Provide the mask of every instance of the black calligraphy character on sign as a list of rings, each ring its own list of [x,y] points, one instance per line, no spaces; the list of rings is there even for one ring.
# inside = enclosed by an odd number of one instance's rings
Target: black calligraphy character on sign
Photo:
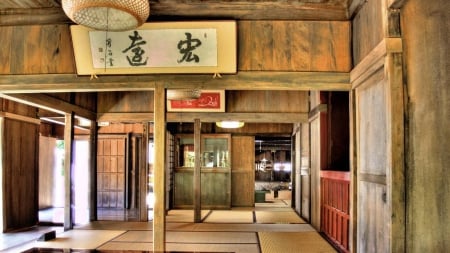
[[[147,64],[148,56],[143,62],[143,57],[142,57],[145,52],[140,46],[146,44],[146,40],[142,40],[142,38],[137,31],[134,31],[133,35],[127,36],[129,37],[131,41],[131,45],[127,48],[122,51],[124,53],[128,52],[131,48],[131,52],[135,54],[130,58],[129,56],[126,57],[128,61],[131,66],[142,66]]]
[[[202,42],[198,39],[192,39],[192,34],[190,33],[185,33],[186,37],[186,40],[180,40],[177,46],[179,50],[179,53],[183,55],[182,59],[176,61],[181,64],[184,61],[188,62],[195,61],[197,64],[200,60],[200,59],[197,55],[192,53],[197,47],[201,46]]]

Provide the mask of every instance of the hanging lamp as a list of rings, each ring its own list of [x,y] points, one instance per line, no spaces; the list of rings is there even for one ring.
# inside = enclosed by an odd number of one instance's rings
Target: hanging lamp
[[[148,0],[62,0],[62,7],[67,16],[76,23],[96,30],[111,31],[122,31],[135,29],[145,23],[150,13],[150,6]]]
[[[220,127],[221,128],[239,128],[243,127],[245,123],[244,122],[236,121],[219,121],[221,122],[216,122],[216,126]]]

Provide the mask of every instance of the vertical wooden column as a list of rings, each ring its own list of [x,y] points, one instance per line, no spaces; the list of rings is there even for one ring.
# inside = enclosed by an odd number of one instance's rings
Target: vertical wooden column
[[[65,193],[64,216],[64,230],[69,230],[73,228],[73,212],[72,208],[73,200],[73,194],[72,190],[73,186],[72,173],[73,148],[74,126],[74,112],[70,113],[66,113],[65,116],[64,141],[65,156],[64,157],[64,166],[65,188]]]
[[[350,132],[350,152],[349,156],[350,162],[350,210],[349,233],[349,248],[350,252],[356,252],[357,246],[357,223],[358,191],[358,179],[357,156],[357,131],[356,112],[357,114],[356,90],[352,89],[349,96],[349,107],[350,112],[349,114],[350,126],[349,124]]]
[[[4,117],[0,116],[0,218],[0,231],[3,232],[5,231],[6,218],[4,209],[5,207],[4,195],[5,179],[6,176],[4,170],[4,149],[6,145],[6,144],[3,143],[5,142],[4,131],[5,118]]]
[[[201,223],[201,157],[201,124],[200,119],[194,119],[194,148],[195,158],[194,171],[193,184],[194,190],[193,188],[194,198],[194,223]]]
[[[153,235],[153,252],[165,252],[165,178],[165,136],[166,132],[165,111],[165,89],[162,83],[157,83],[154,93],[154,142],[155,146],[154,163],[154,197],[155,201],[154,206]]]
[[[143,132],[140,156],[139,175],[139,209],[140,215],[140,221],[148,222],[148,208],[147,204],[148,184],[148,155],[149,133],[149,122],[143,122]]]
[[[89,209],[90,221],[94,221],[98,219],[97,214],[97,130],[98,130],[96,121],[92,119],[90,128],[89,145],[90,146],[89,153],[90,151],[89,158],[89,164],[90,180],[89,205]]]
[[[391,236],[391,252],[405,252],[405,240],[406,236],[405,225],[406,221],[405,214],[406,197],[405,196],[405,179],[404,156],[404,118],[403,70],[402,53],[389,53],[386,58],[385,69],[387,75],[389,79],[389,86],[388,90],[390,102],[389,100],[388,116],[391,123],[389,131],[390,133],[390,142],[388,145],[390,148],[390,164],[391,170],[387,172],[388,190],[391,200]]]

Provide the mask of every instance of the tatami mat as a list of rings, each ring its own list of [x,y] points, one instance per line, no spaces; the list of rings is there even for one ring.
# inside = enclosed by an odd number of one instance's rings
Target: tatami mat
[[[166,251],[173,252],[223,252],[246,253],[260,253],[258,244],[220,244],[208,243],[202,244],[194,243],[190,244],[176,243],[166,243]],[[109,242],[96,250],[133,251],[149,251],[151,252],[153,245],[152,243],[137,243],[115,242]]]
[[[206,218],[203,222],[210,223],[253,223],[253,213],[252,211],[248,211],[218,210],[213,210]]]
[[[35,243],[35,247],[42,248],[59,248],[82,249],[94,249],[118,236],[124,233],[126,231],[116,230],[71,230],[57,235],[55,239],[48,241],[39,241]]]
[[[297,213],[292,210],[290,211],[255,211],[256,221],[257,223],[276,224],[301,224],[306,223],[304,220],[299,217]]]
[[[187,210],[175,209],[169,211],[166,217],[166,222],[193,222],[194,220],[194,211],[192,210]],[[208,210],[201,210],[201,219],[203,220],[210,211]]]
[[[189,232],[171,231],[167,231],[166,234],[166,242],[187,243],[258,243],[256,233],[250,232]],[[152,242],[152,231],[129,231],[112,240],[115,242],[140,242],[138,243]]]
[[[259,232],[258,234],[262,253],[281,253],[279,252],[288,253],[333,253],[337,252],[331,245],[316,232]]]
[[[252,232],[190,232],[168,231],[166,234],[166,250],[171,251],[216,252],[228,252],[259,253],[258,239],[256,233]],[[124,250],[147,251],[152,249],[152,231],[129,231],[98,248],[98,250]]]
[[[152,230],[153,228],[153,224],[150,220],[150,222],[140,222],[120,221],[92,221],[92,222],[86,225],[76,227],[76,229],[85,230],[83,229],[90,230]]]

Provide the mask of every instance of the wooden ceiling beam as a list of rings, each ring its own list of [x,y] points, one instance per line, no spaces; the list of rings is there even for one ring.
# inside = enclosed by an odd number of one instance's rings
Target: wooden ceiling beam
[[[195,119],[199,119],[203,122],[215,122],[224,120],[243,121],[249,123],[308,123],[308,113],[229,113],[189,112],[168,112],[166,115],[166,122],[194,122]],[[154,122],[154,113],[149,112],[147,113],[97,113],[97,122],[119,122],[123,123],[128,122]]]
[[[197,19],[210,19],[214,20],[221,19],[246,20],[310,20],[337,21],[349,20],[347,1],[343,0],[334,0],[318,3],[305,0],[290,1],[280,0],[269,0],[251,1],[247,0],[221,1],[198,1],[168,0],[162,1],[150,0],[150,16],[147,22],[176,20]],[[61,7],[43,6],[43,8],[37,8],[38,5],[31,8],[22,8],[19,6],[16,8],[1,8],[0,4],[0,25],[4,26],[11,25],[28,25],[51,24],[72,23],[63,11]]]
[[[0,97],[10,100],[25,104],[60,114],[64,115],[66,113],[75,113],[75,115],[91,120],[96,120],[96,113],[81,107],[77,106],[56,98],[43,94],[4,94],[0,93]]]
[[[7,26],[30,25],[60,24],[73,23],[64,13],[61,8],[19,8],[15,9],[0,9],[0,26]]]
[[[163,83],[166,89],[211,89],[234,90],[304,90],[347,91],[351,89],[349,73],[327,72],[285,72],[253,71],[249,72],[241,71],[233,75],[224,75],[220,78],[213,78],[213,74],[180,74],[132,75],[100,76],[96,79],[92,79],[88,76],[78,76],[74,74],[53,74],[31,75],[0,75],[0,89],[2,93],[18,93],[91,92],[114,91],[131,91],[154,90],[156,83]]]
[[[266,0],[254,1],[244,0],[222,1],[192,1],[170,0],[160,1],[154,0],[150,0],[150,20],[153,17],[163,17],[167,16],[218,19],[255,20],[348,20],[346,1],[337,0],[318,3],[311,3],[311,1],[304,1]]]

